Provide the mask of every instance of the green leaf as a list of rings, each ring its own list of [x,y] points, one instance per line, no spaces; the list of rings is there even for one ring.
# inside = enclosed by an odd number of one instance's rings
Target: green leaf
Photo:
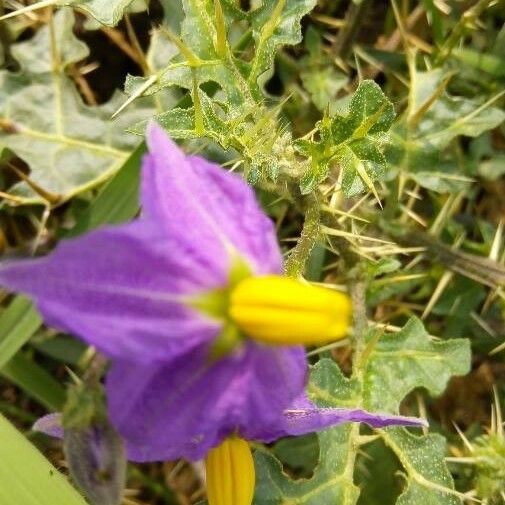
[[[467,48],[459,48],[454,50],[452,54],[454,58],[478,71],[483,71],[487,73],[492,77],[500,79],[505,79],[505,61],[498,55],[486,53]]]
[[[126,12],[139,12],[147,9],[147,0],[54,0],[48,4],[54,6],[68,6],[73,7],[90,15],[102,25],[114,26],[118,24]],[[20,11],[31,11],[48,5],[47,1],[41,1],[39,7],[36,3],[25,8],[17,9]]]
[[[0,371],[1,375],[22,389],[31,397],[51,411],[60,411],[65,401],[66,395],[64,387],[56,380],[42,367],[30,359],[24,353],[18,352]]]
[[[465,98],[443,96],[436,102],[420,123],[416,139],[436,148],[446,147],[453,139],[459,136],[476,137],[488,130],[494,129],[505,120],[505,112],[495,107]]]
[[[429,337],[420,319],[412,318],[399,333],[382,336],[371,353],[365,373],[364,405],[369,410],[385,410],[397,412],[404,397],[416,387],[425,387],[431,395],[438,396],[443,392],[452,375],[463,375],[469,371],[471,353],[469,341],[464,339],[436,341]],[[396,505],[405,505],[418,502],[433,505],[456,505],[462,503],[454,488],[451,476],[445,465],[445,439],[439,435],[417,436],[402,428],[388,428],[379,432],[387,446],[394,452],[402,464],[407,478],[407,485]]]
[[[300,73],[300,77],[305,88],[309,92],[313,102],[320,111],[323,113],[333,99],[334,100],[338,92],[347,84],[348,80],[346,75],[331,67],[324,67],[319,70],[309,69]]]
[[[322,407],[353,408],[365,408],[370,411],[397,413],[404,396],[417,387],[425,387],[431,394],[438,395],[443,391],[451,375],[467,373],[470,363],[470,353],[468,341],[462,340],[433,342],[418,319],[411,319],[401,332],[383,336],[376,342],[377,334],[376,330],[369,331],[367,357],[361,374],[346,378],[333,360],[323,359],[312,368],[308,391],[312,400]],[[319,433],[320,458],[312,478],[294,481],[283,472],[280,463],[270,454],[265,451],[257,451],[255,456],[258,478],[255,505],[279,505],[289,503],[313,505],[325,505],[329,503],[351,505],[356,503],[359,492],[353,481],[356,452],[361,440],[360,426],[356,424],[346,424]],[[417,436],[402,428],[390,428],[377,431],[384,442],[398,458],[406,476],[406,485],[396,505],[410,505],[414,503],[428,503],[432,505],[457,505],[461,503],[445,464],[445,440],[439,435]],[[374,465],[367,469],[373,475]]]
[[[325,50],[320,34],[313,25],[309,25],[304,37],[305,45],[308,55],[302,58],[298,61],[299,75],[304,87],[309,93],[315,106],[323,113],[329,108],[331,112],[337,93],[348,83],[348,76],[336,69],[335,64]]]
[[[302,18],[316,6],[316,0],[263,0],[261,7],[249,13],[249,18],[255,42],[255,52],[248,78],[249,82],[255,83],[260,75],[272,68],[275,53],[280,46],[298,44],[301,40],[301,29],[300,22]]]
[[[319,460],[311,479],[293,480],[283,473],[281,464],[271,455],[265,451],[255,451],[255,458],[257,477],[254,505],[279,505],[287,503],[296,503],[300,505],[326,505],[332,503],[343,505],[354,505],[359,497],[359,490],[352,480],[355,454],[350,440],[352,434],[359,430],[359,425],[345,424],[322,432],[317,435],[319,440]],[[359,401],[357,383],[344,377],[339,368],[329,360],[322,360],[312,370],[309,385],[309,393],[322,406],[332,407],[336,406],[343,407],[354,405]]]
[[[164,24],[170,28],[173,32],[178,34],[180,31],[181,24],[184,18],[184,13],[182,5],[182,0],[159,0],[159,1],[163,8],[164,12]]]
[[[13,55],[20,65],[23,71],[30,74],[34,77],[39,75],[48,74],[53,71],[55,63],[51,45],[51,34],[49,28],[45,27],[37,32],[34,37],[26,41],[14,44],[11,49]],[[71,10],[63,9],[56,14],[53,25],[54,27],[54,40],[55,48],[58,52],[58,65],[63,69],[86,58],[89,54],[89,50],[85,43],[78,39],[73,35],[74,15]]]
[[[349,505],[355,504],[359,495],[359,488],[352,483],[353,465],[353,454],[349,442],[349,433],[353,428],[349,425],[345,425],[319,433],[320,459],[312,477],[308,479],[292,480],[283,472],[281,464],[271,455],[265,451],[259,450],[255,452],[255,460],[257,484],[255,492],[254,505],[278,505],[292,503],[300,505],[326,505],[330,504]]]
[[[137,213],[139,209],[139,201],[140,167],[142,158],[147,150],[146,143],[142,141],[115,175],[101,190],[96,197],[82,213],[77,216],[75,226],[63,236],[68,237],[76,236],[105,224],[118,224],[132,219]]]
[[[140,102],[113,121],[109,119],[124,99],[118,92],[108,104],[90,108],[84,104],[73,83],[64,73],[64,67],[88,53],[72,33],[73,13],[65,9],[57,13],[55,18],[61,55],[48,58],[52,51],[49,39],[49,27],[42,27],[31,40],[13,46],[13,51],[23,70],[17,74],[6,71],[0,71],[0,114],[2,129],[0,133],[0,148],[7,148],[26,162],[30,168],[29,178],[51,196],[51,203],[61,202],[110,178],[122,165],[138,142],[136,136],[124,134],[124,128],[142,118],[150,116],[154,109]],[[10,189],[11,194],[18,196],[25,203],[46,203],[47,197],[40,196],[24,181]],[[38,64],[33,63],[42,54]]]
[[[381,336],[372,353],[365,372],[365,381],[373,386],[364,390],[364,403],[366,408],[372,411],[384,410],[392,412],[397,412],[401,402],[406,395],[417,387],[425,387],[433,397],[440,395],[445,388],[449,379],[453,375],[463,375],[469,371],[470,365],[470,346],[468,340],[460,339],[437,341],[430,338],[421,321],[416,318],[411,318],[400,332]]]
[[[451,96],[444,92],[448,77],[440,68],[425,72],[413,72],[411,79],[411,86],[407,111],[404,115],[392,128],[391,137],[392,141],[388,147],[387,159],[397,170],[402,172],[422,186],[437,192],[460,191],[468,180],[461,176],[461,169],[453,157],[449,157],[447,151],[453,141],[461,136],[476,137],[500,125],[505,119],[505,112],[491,105],[502,95],[496,96],[486,102]]]
[[[402,464],[406,481],[405,489],[397,501],[397,505],[411,505],[415,503],[420,503],[428,505],[461,505],[461,494],[453,489],[453,481],[445,463],[446,445],[445,439],[441,435],[435,434],[420,437],[412,434],[401,428],[390,428],[379,431],[385,443],[396,455]]]
[[[113,26],[117,25],[127,11],[130,6],[135,0],[77,0],[79,1],[67,2],[66,5],[71,5],[80,9],[88,13],[103,25]],[[143,2],[146,9],[147,7],[147,2]]]
[[[317,124],[321,139],[317,141],[303,141],[311,147],[305,146],[304,150],[298,149],[303,154],[310,155],[312,162],[310,167],[302,180],[302,193],[309,193],[327,177],[331,163],[337,163],[343,171],[342,184],[343,193],[348,197],[354,196],[362,192],[367,188],[375,193],[374,181],[382,179],[386,171],[386,162],[382,149],[387,139],[386,135],[395,117],[394,107],[377,84],[369,80],[361,82],[349,103],[348,110],[331,117],[326,117]]]
[[[179,50],[163,68],[158,68],[148,77],[128,77],[125,86],[126,93],[133,97],[157,93],[168,86],[189,90],[194,107],[177,108],[157,115],[156,119],[175,138],[211,138],[225,149],[232,148],[236,150],[244,162],[242,166],[249,181],[258,182],[260,178],[275,180],[280,173],[299,176],[303,172],[297,168],[298,161],[291,145],[291,135],[277,120],[282,103],[270,110],[265,106],[265,98],[258,83],[258,77],[272,67],[274,53],[281,45],[297,43],[301,37],[300,19],[315,5],[315,0],[266,0],[259,5],[255,4],[250,12],[244,12],[232,0],[183,0],[184,17],[179,38],[161,27],[160,33],[171,39]],[[243,37],[232,47],[231,40],[239,23],[245,29],[249,24],[253,37]],[[247,50],[252,39],[256,42],[256,52],[251,61]],[[145,122],[141,122],[129,130],[139,133],[144,132]],[[151,58],[157,61],[161,60],[152,53]]]
[[[5,365],[32,336],[42,323],[41,319],[37,311],[29,300],[22,296],[16,296],[6,309],[0,314],[0,369]]]
[[[86,505],[84,499],[71,487],[66,478],[43,457],[36,448],[27,441],[24,436],[15,429],[4,417],[0,415],[0,480],[3,484],[0,488],[0,504],[9,505]]]

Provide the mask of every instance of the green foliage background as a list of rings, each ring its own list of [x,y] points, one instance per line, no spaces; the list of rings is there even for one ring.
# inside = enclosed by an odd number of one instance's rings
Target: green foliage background
[[[130,0],[57,0],[24,7],[0,21],[3,65],[0,71],[0,162],[2,245],[5,255],[40,253],[51,249],[57,240],[77,235],[104,224],[124,222],[138,214],[139,163],[145,148],[142,138],[147,122],[154,119],[185,147],[243,173],[276,223],[287,254],[286,274],[348,289],[355,307],[355,325],[349,340],[309,351],[313,365],[308,390],[320,406],[360,407],[375,411],[427,416],[432,424],[429,433],[398,428],[373,430],[352,423],[313,436],[283,440],[271,447],[256,447],[256,505],[384,505],[459,505],[474,497],[490,504],[503,503],[504,437],[498,410],[505,387],[496,380],[493,419],[476,416],[470,393],[466,416],[438,410],[434,398],[443,394],[452,376],[462,376],[481,365],[503,374],[503,286],[505,279],[503,237],[505,32],[503,3],[422,0],[389,3],[300,0],[165,0],[148,4]],[[14,397],[0,401],[0,411],[24,430],[44,411],[60,411],[66,399],[67,370],[82,376],[89,365],[89,351],[71,337],[45,327],[29,299],[3,296],[0,314],[0,372],[5,390],[14,391]],[[0,481],[10,480],[13,470],[19,478],[0,492],[0,505],[42,503],[78,505],[83,499],[2,416],[0,423],[0,450]],[[93,71],[100,33],[136,64],[119,72],[120,90],[100,95]],[[139,491],[141,503],[182,503],[177,480],[165,484],[161,468],[130,467],[128,485]],[[186,503],[198,501],[200,494],[184,491]],[[481,401],[490,412],[491,387]],[[467,432],[459,437],[451,420]],[[35,440],[45,450],[49,441]]]

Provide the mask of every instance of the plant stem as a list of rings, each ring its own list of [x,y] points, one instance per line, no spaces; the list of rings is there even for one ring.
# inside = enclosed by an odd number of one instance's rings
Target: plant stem
[[[440,49],[435,59],[434,66],[441,66],[451,55],[453,50],[470,29],[474,27],[477,20],[490,4],[492,0],[479,0],[475,5],[465,11]]]
[[[359,267],[355,267],[353,277],[349,279],[348,283],[349,287],[349,293],[351,297],[353,308],[353,320],[354,330],[352,338],[354,346],[354,351],[353,364],[357,365],[361,362],[361,358],[365,347],[365,337],[368,327],[368,321],[366,307],[366,286],[365,282],[360,275],[356,277],[355,276]]]
[[[320,213],[319,202],[316,196],[312,194],[304,198],[305,218],[302,231],[296,245],[292,250],[286,262],[285,271],[288,276],[296,278],[303,275],[307,261],[314,246],[319,236],[320,230]]]

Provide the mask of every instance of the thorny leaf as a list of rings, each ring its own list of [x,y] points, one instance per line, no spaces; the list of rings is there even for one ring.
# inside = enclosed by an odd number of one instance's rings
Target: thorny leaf
[[[73,83],[65,72],[67,67],[87,56],[89,49],[72,34],[74,19],[72,11],[64,9],[57,13],[54,20],[56,47],[51,47],[50,26],[42,27],[32,39],[14,45],[12,50],[21,67],[19,73],[0,70],[0,149],[9,149],[30,166],[30,179],[59,201],[63,201],[105,180],[118,169],[138,142],[136,136],[124,134],[124,128],[133,122],[151,114],[154,109],[140,102],[117,120],[109,120],[123,99],[118,93],[106,104],[96,107],[90,107],[84,104]],[[21,197],[24,203],[44,203],[44,199],[24,181],[10,189],[11,194]]]
[[[377,84],[369,80],[361,82],[350,101],[348,110],[330,117],[326,116],[317,124],[320,140],[305,141],[296,145],[300,153],[311,158],[311,165],[301,181],[302,192],[309,193],[327,177],[331,164],[338,164],[343,172],[342,181],[342,190],[347,197],[354,196],[362,192],[367,188],[375,192],[373,182],[382,178],[386,170],[386,162],[382,149],[388,131],[395,117],[394,107]]]
[[[351,433],[356,431],[356,425],[346,424],[318,433],[319,447],[319,460],[313,475],[310,479],[293,480],[283,473],[281,465],[274,456],[265,451],[256,451],[255,458],[257,477],[254,505],[279,505],[292,502],[302,505],[325,505],[329,504],[352,505],[356,503],[359,495],[359,490],[352,480],[355,453],[351,441]],[[358,402],[356,384],[345,378],[336,365],[325,359],[313,368],[309,391],[318,390],[317,401],[322,406],[354,406]]]
[[[409,392],[418,387],[425,387],[434,397],[442,394],[450,377],[454,375],[462,375],[468,372],[470,364],[469,362],[470,350],[468,341],[461,339],[438,341],[431,340],[419,319],[411,318],[400,332],[381,336],[373,351],[366,370],[366,382],[370,382],[372,386],[364,389],[364,399],[366,407],[370,410],[384,409],[393,412],[397,411],[402,400]]]
[[[409,392],[418,387],[425,387],[432,395],[438,395],[444,390],[451,375],[466,373],[469,368],[470,352],[468,342],[464,340],[433,342],[418,319],[411,319],[401,332],[382,336],[371,350],[364,368],[362,380],[357,377],[346,378],[334,362],[327,359],[320,360],[312,369],[308,393],[319,405],[331,407],[362,407],[368,410],[398,412],[400,402]],[[357,502],[359,491],[353,482],[353,470],[360,429],[355,425],[343,425],[318,434],[320,450],[319,462],[311,479],[295,481],[283,473],[280,463],[271,455],[263,451],[256,451],[256,465],[259,478],[255,501],[256,505],[280,505],[294,501],[299,504],[322,505],[333,503],[352,505]],[[445,440],[439,435],[418,436],[402,428],[389,428],[378,431],[384,442],[397,456],[405,471],[406,485],[396,505],[405,505],[415,503],[428,503],[432,505],[460,505],[461,501],[454,490],[452,479],[445,464]],[[368,341],[373,342],[377,331],[370,331]],[[373,464],[368,470],[373,473]]]
[[[391,142],[387,154],[388,161],[398,170],[406,174],[422,186],[437,192],[457,191],[461,189],[464,179],[458,176],[460,171],[454,158],[447,156],[447,149],[454,140],[461,136],[475,137],[500,125],[505,119],[505,112],[491,105],[466,98],[451,96],[444,91],[447,77],[440,68],[425,72],[415,71],[411,78],[411,87],[407,112],[394,125],[391,132]]]
[[[315,4],[314,0],[266,0],[258,7],[249,12],[242,11],[231,1],[223,0],[218,4],[211,0],[184,0],[183,5],[185,16],[181,26],[180,40],[174,39],[180,51],[161,69],[153,69],[152,76],[143,78],[129,76],[125,86],[126,92],[133,97],[144,94],[154,94],[167,87],[176,87],[189,90],[193,101],[193,107],[169,111],[156,116],[156,120],[166,128],[171,135],[177,138],[189,138],[210,137],[226,149],[230,147],[234,148],[245,162],[245,171],[250,181],[254,182],[260,177],[276,178],[280,174],[291,174],[297,167],[289,132],[282,131],[277,118],[280,107],[267,108],[257,79],[273,65],[273,54],[281,45],[297,43],[301,38],[300,20]],[[243,48],[238,48],[235,53],[229,34],[237,21],[251,26],[255,50],[252,60],[248,62]],[[146,122],[134,126],[131,131],[142,133]],[[163,27],[160,33],[172,38]],[[218,14],[220,5],[222,10],[222,23]]]
[[[261,6],[248,14],[255,42],[255,54],[248,77],[249,82],[255,83],[257,78],[272,67],[275,53],[280,46],[287,45],[294,45],[301,41],[301,31],[300,24],[301,18],[315,7],[317,0],[264,0]]]

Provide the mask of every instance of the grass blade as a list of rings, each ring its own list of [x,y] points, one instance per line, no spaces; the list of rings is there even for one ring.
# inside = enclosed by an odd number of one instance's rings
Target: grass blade
[[[0,504],[5,505],[86,505],[84,499],[73,489],[64,476],[59,473],[25,437],[14,428],[4,417],[0,415],[0,483]]]

